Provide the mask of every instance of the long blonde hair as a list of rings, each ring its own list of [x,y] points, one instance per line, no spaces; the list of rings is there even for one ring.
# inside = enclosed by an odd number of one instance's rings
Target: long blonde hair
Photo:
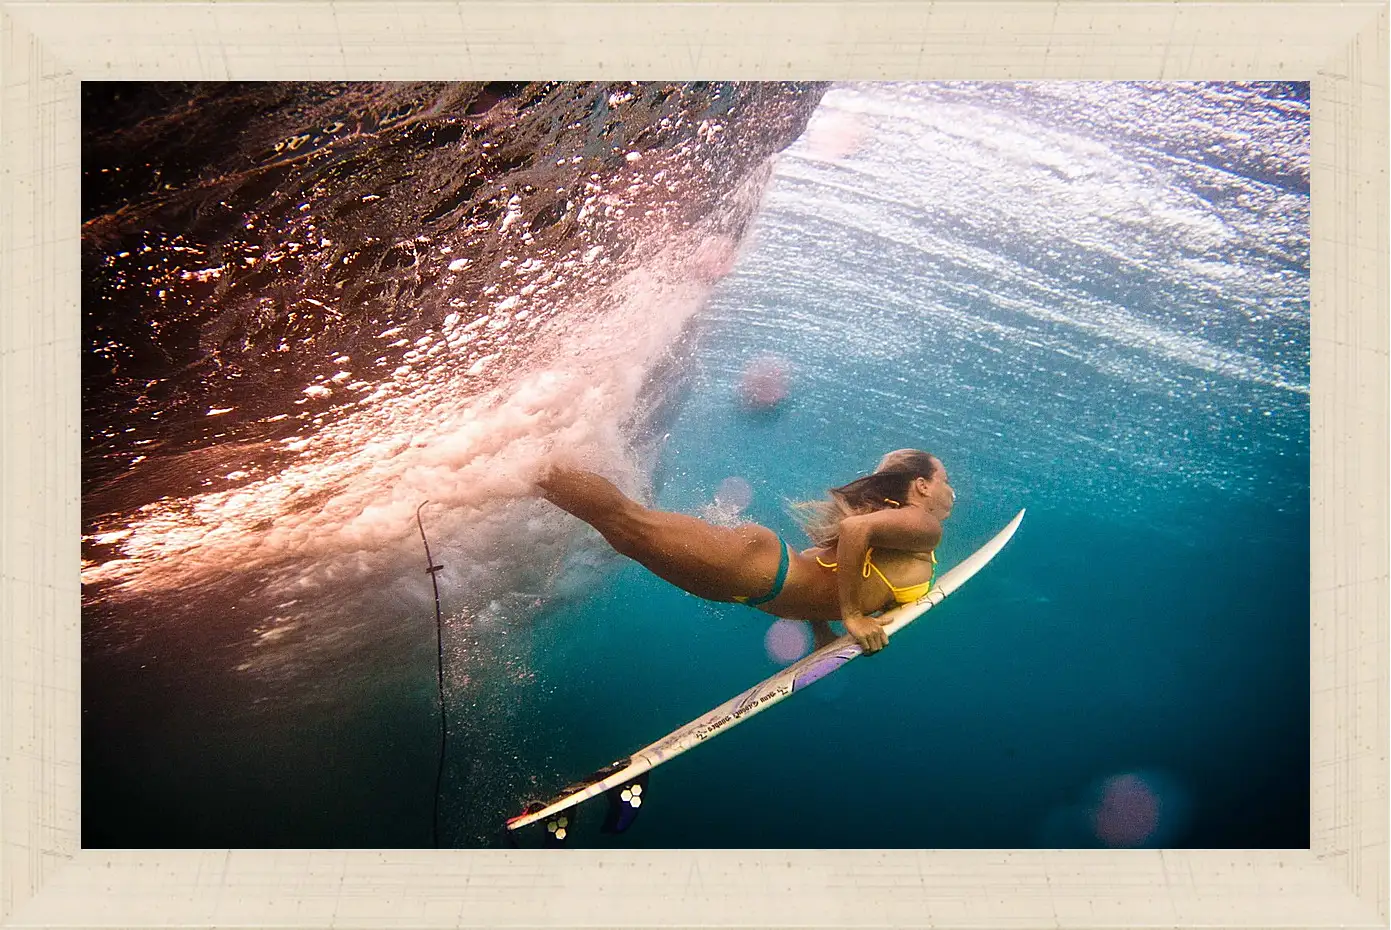
[[[850,516],[900,506],[904,503],[910,483],[919,476],[931,480],[937,469],[936,462],[930,454],[916,450],[902,450],[892,454],[892,462],[883,468],[840,487],[829,489],[826,499],[789,503],[789,512],[817,547],[832,548],[838,545],[841,521]]]

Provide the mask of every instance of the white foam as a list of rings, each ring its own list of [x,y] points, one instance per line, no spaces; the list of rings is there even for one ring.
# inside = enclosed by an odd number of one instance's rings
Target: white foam
[[[507,351],[489,352],[464,371],[470,379],[494,376],[474,389],[465,388],[449,365],[411,371],[409,387],[329,422],[320,432],[284,439],[284,448],[301,454],[290,466],[233,490],[159,501],[120,526],[102,527],[102,539],[120,544],[118,557],[84,568],[84,583],[108,582],[130,592],[157,591],[231,575],[263,572],[274,589],[301,594],[367,585],[418,569],[423,556],[414,515],[422,500],[432,543],[447,560],[441,587],[474,598],[511,589],[542,551],[558,550],[560,539],[575,527],[571,518],[542,519],[555,509],[535,500],[534,479],[545,462],[561,454],[636,487],[641,484],[623,432],[653,365],[664,357],[707,292],[707,285],[664,270],[682,265],[670,258],[629,274],[608,292],[605,311],[588,313],[588,322],[556,333],[525,368],[501,369]],[[316,385],[305,393],[329,393]]]

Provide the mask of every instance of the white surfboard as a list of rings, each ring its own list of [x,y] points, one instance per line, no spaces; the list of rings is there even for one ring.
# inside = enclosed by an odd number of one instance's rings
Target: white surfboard
[[[551,836],[564,841],[567,823],[557,816],[588,799],[618,788],[622,802],[634,812],[641,806],[646,773],[707,739],[730,728],[818,680],[862,654],[861,647],[847,634],[819,649],[698,718],[626,758],[618,760],[563,790],[557,797],[548,803],[531,805],[528,810],[506,822],[509,832],[547,819]],[[971,555],[941,576],[926,595],[914,602],[891,609],[881,616],[886,636],[890,637],[946,598],[979,571],[1006,545],[1021,523],[1025,510],[1021,510],[1001,531]]]

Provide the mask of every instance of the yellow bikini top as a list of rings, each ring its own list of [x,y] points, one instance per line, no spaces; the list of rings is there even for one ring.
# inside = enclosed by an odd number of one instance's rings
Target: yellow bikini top
[[[878,575],[892,593],[896,602],[900,604],[906,604],[917,600],[924,596],[930,591],[933,582],[932,576],[926,581],[919,584],[903,587],[896,587],[886,578],[882,572],[871,560],[873,550],[871,546],[865,553],[862,569],[862,577],[869,578],[872,572]],[[834,570],[838,569],[838,563],[827,563],[817,556],[816,561],[823,567]],[[930,555],[934,571],[937,561],[934,550]]]

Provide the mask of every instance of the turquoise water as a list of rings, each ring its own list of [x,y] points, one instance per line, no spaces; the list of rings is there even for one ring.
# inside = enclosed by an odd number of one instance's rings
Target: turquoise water
[[[938,555],[949,566],[981,544],[1021,506],[1030,511],[1015,539],[984,573],[886,649],[655,771],[637,824],[619,840],[579,832],[578,842],[663,847],[1007,847],[1104,845],[1092,816],[1105,780],[1136,776],[1158,813],[1120,845],[1296,847],[1308,845],[1308,518],[1307,272],[1260,240],[1293,218],[1249,209],[1272,185],[1173,156],[1165,128],[1112,105],[1112,133],[1047,125],[1040,115],[1068,95],[961,88],[835,90],[817,118],[850,114],[877,129],[868,145],[842,161],[822,159],[801,142],[784,159],[749,248],[702,315],[685,393],[669,424],[654,475],[654,506],[699,514],[725,478],[744,478],[755,492],[743,515],[803,544],[785,505],[868,471],[885,450],[924,447],[946,462],[960,498]],[[704,604],[615,559],[577,602],[535,618],[530,656],[541,697],[526,726],[549,746],[552,770],[539,796],[657,738],[781,667],[763,648],[770,617],[741,607]],[[1268,102],[1248,89],[1156,94],[1148,104],[1216,134],[1259,124]],[[751,410],[740,397],[747,366],[771,355],[787,366],[787,397],[774,411]],[[1020,143],[1012,167],[970,191],[951,190],[1002,136],[1022,140],[1035,130],[1045,143]],[[1120,205],[1079,243],[1068,221],[1093,213],[1100,192]],[[970,112],[998,129],[995,138],[944,129],[941,121]],[[1307,211],[1306,190],[1270,200]],[[1039,180],[1060,164],[1072,174],[1052,188]],[[1183,221],[1166,230],[1156,217],[1184,210]],[[1245,230],[1204,241],[1191,230]],[[1153,226],[1123,213],[1143,203]],[[579,810],[597,823],[602,800]],[[970,213],[991,201],[997,216]]]

